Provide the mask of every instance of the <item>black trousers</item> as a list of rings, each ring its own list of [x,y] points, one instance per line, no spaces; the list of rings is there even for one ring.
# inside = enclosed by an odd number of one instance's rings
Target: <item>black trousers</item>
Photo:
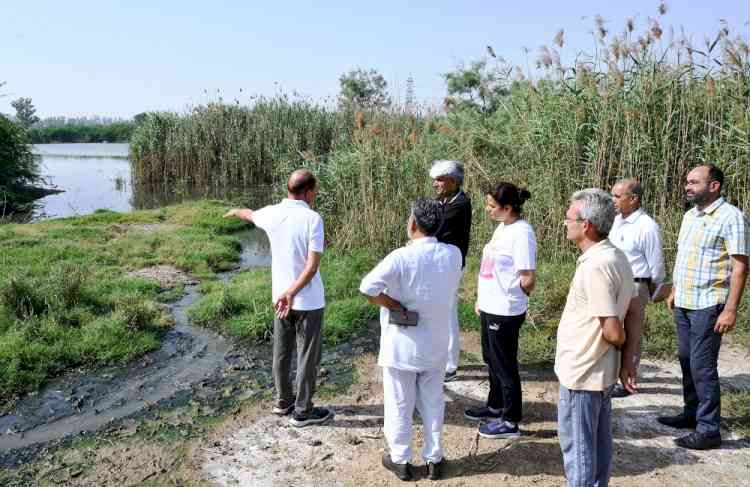
[[[522,420],[522,397],[518,361],[518,350],[519,334],[521,326],[525,320],[525,313],[515,316],[503,316],[486,313],[482,311],[480,315],[481,323],[481,338],[483,358],[489,369],[489,375],[490,389],[487,400],[487,407],[503,410],[503,416],[506,420],[517,423]]]

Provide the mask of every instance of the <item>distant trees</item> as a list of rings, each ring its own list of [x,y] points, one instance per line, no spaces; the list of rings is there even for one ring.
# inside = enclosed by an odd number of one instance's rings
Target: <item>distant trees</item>
[[[344,109],[359,108],[383,108],[389,106],[391,102],[390,96],[387,91],[387,83],[381,74],[374,69],[365,70],[357,69],[341,75],[339,79],[340,83],[340,92],[338,100],[340,108]]]
[[[35,127],[28,130],[28,134],[29,138],[32,143],[69,143],[76,142],[81,143],[104,142],[128,142],[132,134],[136,124],[128,121],[121,121],[100,125],[90,124],[66,123],[59,125],[51,125],[43,127]]]
[[[31,98],[21,97],[11,102],[11,106],[16,110],[16,121],[27,129],[39,121],[39,117],[36,114],[36,109],[33,104]]]
[[[486,115],[493,113],[497,108],[498,103],[501,98],[509,94],[507,79],[510,72],[501,72],[496,69],[488,68],[486,59],[470,63],[469,68],[460,68],[453,72],[443,74],[447,84],[448,97],[446,99],[446,104],[449,108],[472,109]]]

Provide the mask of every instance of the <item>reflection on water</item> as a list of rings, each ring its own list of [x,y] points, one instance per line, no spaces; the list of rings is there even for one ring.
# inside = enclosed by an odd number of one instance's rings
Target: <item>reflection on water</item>
[[[240,240],[242,244],[242,251],[240,259],[240,267],[243,269],[257,267],[267,267],[271,265],[271,255],[270,244],[267,235],[264,231],[253,227],[235,234]]]
[[[33,153],[43,156],[74,157],[91,158],[95,157],[114,158],[128,158],[129,144],[125,143],[59,143],[57,144],[35,144],[33,147]]]
[[[41,172],[48,184],[65,192],[47,196],[38,201],[34,215],[34,219],[64,217],[88,214],[102,208],[123,212],[132,210],[131,200],[130,167],[127,159],[99,156],[95,158],[77,155],[59,156],[41,155]],[[74,144],[78,145],[97,145],[95,144]]]
[[[137,209],[146,209],[157,208],[181,202],[202,199],[216,199],[234,202],[252,208],[258,208],[267,204],[273,199],[274,189],[271,185],[259,185],[250,187],[228,186],[217,187],[213,186],[205,187],[200,187],[193,184],[181,183],[169,185],[150,185],[133,181],[133,189],[132,206]]]
[[[120,212],[127,212],[132,210],[157,208],[180,202],[206,198],[227,200],[253,208],[264,206],[272,200],[274,191],[270,185],[260,185],[249,187],[223,186],[199,187],[185,183],[164,185],[144,185],[132,180],[130,163],[127,159],[128,144],[36,144],[33,152],[41,157],[42,176],[49,185],[64,191],[38,200],[32,217],[34,220],[85,215],[102,208]]]

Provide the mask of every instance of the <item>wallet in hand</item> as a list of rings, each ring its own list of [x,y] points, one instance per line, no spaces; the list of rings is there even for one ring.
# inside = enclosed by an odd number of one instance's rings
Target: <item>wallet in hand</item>
[[[403,311],[389,310],[389,324],[393,325],[408,326],[417,326],[418,322],[418,313],[414,311]]]

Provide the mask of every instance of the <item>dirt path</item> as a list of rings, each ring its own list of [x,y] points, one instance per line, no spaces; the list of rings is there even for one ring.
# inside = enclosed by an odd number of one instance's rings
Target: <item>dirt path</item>
[[[266,405],[254,406],[228,422],[194,448],[186,466],[195,475],[212,485],[243,486],[362,486],[403,484],[380,466],[380,457],[385,448],[382,432],[382,384],[374,355],[365,355],[358,363],[359,382],[347,393],[329,401],[336,411],[336,418],[326,426],[297,429],[289,426],[286,420],[267,414]],[[550,368],[525,368],[522,373],[525,416],[522,426],[523,436],[517,440],[489,440],[476,436],[476,425],[463,417],[464,408],[482,402],[488,392],[483,366],[474,360],[465,361],[457,380],[446,386],[445,450],[449,463],[445,479],[435,485],[474,486],[519,485],[557,486],[565,483],[556,430],[556,407],[558,384]],[[681,403],[680,373],[677,363],[644,362],[641,395],[615,401],[615,455],[611,485],[701,486],[712,485],[741,486],[750,485],[750,443],[726,432],[722,450],[695,452],[676,448],[671,441],[677,432],[657,424],[656,415],[678,411]],[[747,386],[750,378],[750,355],[728,346],[722,351],[720,373],[727,383]],[[480,357],[478,338],[475,334],[465,334],[462,348],[475,357]],[[415,428],[415,452],[419,452],[421,429]],[[433,483],[421,478],[416,484]]]

